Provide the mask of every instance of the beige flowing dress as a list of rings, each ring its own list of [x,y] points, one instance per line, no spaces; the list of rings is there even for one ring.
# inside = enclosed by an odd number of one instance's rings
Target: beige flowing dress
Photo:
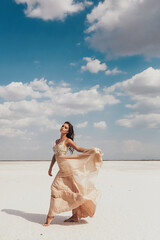
[[[79,218],[91,217],[95,214],[96,206],[101,196],[101,191],[95,188],[95,183],[96,179],[99,169],[103,163],[102,158],[103,154],[99,148],[93,148],[89,149],[82,153],[78,154],[70,155],[66,155],[68,148],[65,144],[65,140],[61,142],[53,147],[53,152],[54,150],[56,160],[59,167],[59,170],[51,186],[51,194],[50,205],[48,213],[49,216],[54,216],[58,213],[73,210],[74,213],[77,213]]]

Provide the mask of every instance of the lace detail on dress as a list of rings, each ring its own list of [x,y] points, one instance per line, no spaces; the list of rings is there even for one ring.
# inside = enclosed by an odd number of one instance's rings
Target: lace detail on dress
[[[66,139],[65,140],[55,145],[54,144],[53,150],[55,154],[60,155],[65,155],[67,153],[68,149],[67,145],[66,147],[64,143]]]

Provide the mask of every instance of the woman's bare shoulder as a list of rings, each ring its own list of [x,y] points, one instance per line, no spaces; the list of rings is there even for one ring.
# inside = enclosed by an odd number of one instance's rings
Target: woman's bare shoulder
[[[68,147],[74,143],[72,139],[68,138],[66,140],[66,146]]]
[[[67,138],[66,141],[68,143],[73,143],[73,140],[69,138]]]

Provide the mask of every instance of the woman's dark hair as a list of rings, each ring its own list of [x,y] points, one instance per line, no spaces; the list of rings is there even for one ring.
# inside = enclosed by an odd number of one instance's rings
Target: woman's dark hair
[[[65,123],[69,125],[69,131],[66,136],[72,140],[74,140],[74,131],[73,126],[70,122],[66,121]],[[71,147],[69,147],[70,152],[73,153],[74,149]]]

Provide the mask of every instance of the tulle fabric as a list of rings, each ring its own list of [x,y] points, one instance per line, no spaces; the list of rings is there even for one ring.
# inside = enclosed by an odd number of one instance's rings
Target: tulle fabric
[[[54,216],[59,213],[72,210],[77,213],[79,218],[84,218],[89,216],[92,217],[95,213],[97,204],[101,196],[101,191],[95,188],[95,184],[97,176],[99,169],[102,165],[103,161],[102,160],[102,151],[98,148],[91,148],[80,154],[68,155],[64,154],[67,150],[64,144],[59,144],[58,149],[54,148],[56,160],[59,166],[59,170],[51,186],[51,195],[50,206],[49,211],[47,215]]]

